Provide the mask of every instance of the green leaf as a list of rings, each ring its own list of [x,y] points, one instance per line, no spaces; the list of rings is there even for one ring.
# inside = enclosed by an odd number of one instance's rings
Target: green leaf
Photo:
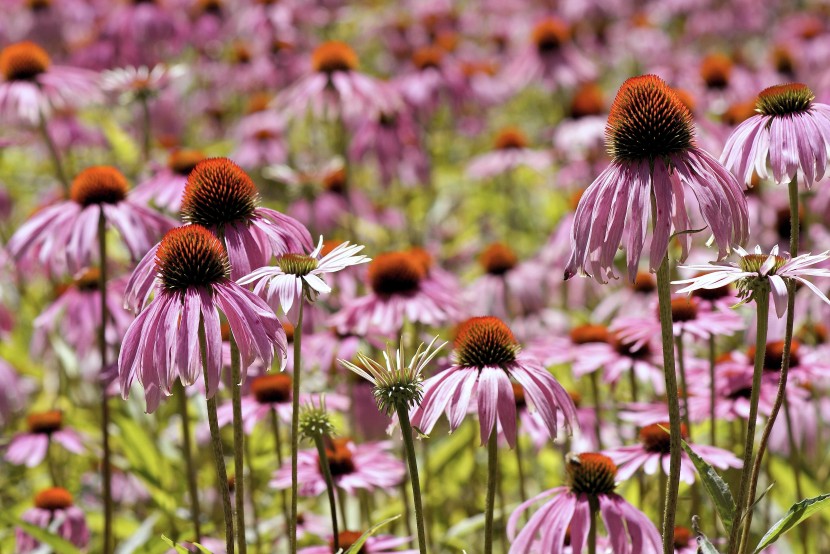
[[[786,533],[816,512],[830,505],[830,492],[816,497],[803,500],[793,505],[785,516],[770,528],[760,541],[753,554],[757,554],[770,545],[777,541],[780,537]]]
[[[177,553],[182,554],[191,554],[188,550],[182,546],[178,545],[176,542],[162,534],[161,539],[169,546],[175,549]]]
[[[346,550],[344,554],[356,554],[361,551],[361,549],[370,536],[374,535],[381,527],[401,517],[400,514],[386,519],[374,525],[361,535],[359,539],[355,542]]]
[[[720,518],[729,533],[730,532],[736,510],[735,501],[727,484],[712,466],[705,461],[692,450],[686,441],[682,441],[682,447],[692,461],[709,496],[715,505],[717,511]]]
[[[719,554],[718,550],[714,546],[705,535],[699,534],[696,538],[698,549],[698,554]]]
[[[21,529],[41,543],[47,545],[57,554],[80,554],[81,551],[70,542],[44,528],[4,515],[1,515],[0,519],[11,527],[17,527]]]

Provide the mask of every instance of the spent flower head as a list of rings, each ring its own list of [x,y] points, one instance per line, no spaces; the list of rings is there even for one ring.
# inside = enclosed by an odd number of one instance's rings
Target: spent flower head
[[[326,408],[325,398],[322,394],[319,399],[319,404],[315,405],[313,400],[302,406],[299,415],[299,427],[300,435],[309,439],[314,440],[334,434],[335,430]]]
[[[383,355],[385,366],[361,353],[357,354],[358,365],[339,358],[339,363],[374,385],[373,393],[379,410],[390,416],[399,408],[409,408],[420,404],[423,394],[423,370],[427,365],[447,343],[445,342],[433,348],[438,339],[437,335],[428,345],[421,344],[412,358],[407,362],[402,338],[399,348],[393,352],[390,344]]]

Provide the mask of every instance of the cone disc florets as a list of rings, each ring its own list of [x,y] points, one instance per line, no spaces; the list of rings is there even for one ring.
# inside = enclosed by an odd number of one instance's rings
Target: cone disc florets
[[[161,241],[156,254],[156,266],[162,286],[168,291],[183,292],[189,288],[200,287],[210,287],[227,279],[230,274],[230,266],[226,252],[222,244],[210,231],[199,225],[189,225],[169,231]]]

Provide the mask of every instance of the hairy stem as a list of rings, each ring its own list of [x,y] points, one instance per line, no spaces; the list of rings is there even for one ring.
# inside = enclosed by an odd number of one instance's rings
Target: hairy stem
[[[234,462],[235,484],[234,488],[235,498],[236,522],[238,552],[242,554],[247,552],[244,497],[244,434],[241,409],[241,379],[240,356],[238,346],[232,334],[230,338],[232,403],[233,419]]]
[[[193,459],[191,447],[192,442],[190,428],[191,424],[188,411],[187,396],[183,387],[177,387],[180,389],[177,393],[179,398],[178,405],[182,428],[182,444],[181,446],[185,462],[190,500],[190,512],[194,530],[195,542],[201,542],[202,536],[201,531],[199,498],[198,494],[197,475],[197,471]]]
[[[301,296],[298,312],[298,320],[294,330],[293,345],[294,365],[293,369],[292,408],[291,465],[292,478],[291,491],[290,538],[291,552],[296,554],[297,546],[297,518],[298,496],[298,462],[299,440],[299,406],[301,371],[301,348],[303,320],[304,301]]]
[[[337,554],[340,548],[339,541],[339,533],[337,519],[337,505],[335,493],[335,488],[327,455],[324,443],[322,436],[315,436],[314,441],[318,454],[319,462],[326,485],[330,511],[333,534],[332,554]]]
[[[107,362],[106,325],[109,316],[107,307],[106,234],[106,221],[102,207],[98,224],[98,237],[100,258],[99,277],[98,283],[100,298],[100,325],[98,331],[98,343],[101,361],[100,377],[101,381],[101,413],[102,417],[101,426],[103,455],[102,464],[102,481],[104,508],[104,553],[110,553],[114,547],[113,526],[113,514],[111,453],[109,431],[110,413],[107,390],[107,381],[104,377],[106,373]]]
[[[420,554],[426,554],[427,550],[427,545],[420,485],[412,428],[409,419],[407,406],[400,404],[397,408],[397,412],[403,438],[405,452],[408,465],[413,498],[418,539],[418,545]]]

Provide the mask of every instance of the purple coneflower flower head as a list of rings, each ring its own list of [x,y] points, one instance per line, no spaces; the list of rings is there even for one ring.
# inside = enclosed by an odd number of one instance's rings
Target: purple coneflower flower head
[[[362,554],[416,554],[419,550],[413,549],[398,550],[400,547],[411,542],[411,537],[397,537],[390,535],[376,535],[374,536],[369,536],[358,552]],[[344,530],[339,532],[338,537],[338,544],[343,551],[347,550],[360,539],[363,533],[359,531]],[[314,546],[303,548],[298,551],[298,554],[331,554],[334,543],[333,537],[330,537],[328,545]]]
[[[285,90],[276,98],[275,102],[279,110],[297,116],[310,108],[315,115],[335,119],[342,115],[348,118],[355,116],[394,110],[400,101],[397,94],[377,80],[357,70],[359,63],[357,55],[349,45],[338,41],[328,41],[318,46],[312,54],[311,61],[312,71]]]
[[[357,254],[365,247],[344,242],[322,256],[323,240],[321,236],[318,245],[311,254],[295,253],[288,253],[278,256],[274,266],[268,266],[257,269],[237,282],[242,285],[254,284],[254,293],[264,297],[275,310],[279,308],[296,324],[296,310],[291,310],[306,298],[313,301],[319,293],[329,294],[332,289],[321,277],[331,273],[335,273],[348,267],[369,262],[370,258]]]
[[[130,198],[134,201],[147,204],[152,203],[157,207],[171,213],[178,213],[181,207],[184,192],[188,176],[195,166],[206,158],[205,154],[198,150],[190,149],[181,149],[173,151],[169,156],[166,167],[159,170],[153,176],[136,186],[130,193]]]
[[[552,162],[552,156],[547,152],[530,148],[528,139],[522,131],[513,127],[508,127],[500,131],[494,142],[494,149],[490,152],[475,157],[467,167],[467,173],[470,177],[482,179],[489,178],[508,172],[522,166],[527,166],[537,171],[541,171],[549,167]]]
[[[390,453],[391,444],[387,441],[382,442],[355,444],[349,437],[327,439],[326,454],[333,479],[336,486],[351,495],[360,490],[389,490],[402,482],[405,471],[403,463]],[[298,463],[299,494],[305,496],[317,496],[327,489],[321,469],[317,449],[300,451]],[[285,465],[277,470],[270,485],[278,489],[288,489],[291,485],[291,468],[287,460]]]
[[[309,232],[301,223],[274,210],[258,206],[259,196],[254,182],[240,167],[227,158],[209,158],[198,163],[188,175],[181,207],[182,218],[188,223],[198,224],[224,237],[231,266],[232,278],[237,279],[266,264],[272,257],[292,252],[302,252],[312,250],[313,246]]]
[[[63,426],[63,417],[62,412],[55,410],[30,414],[27,418],[28,431],[14,436],[8,446],[5,456],[6,461],[18,465],[25,465],[30,468],[38,465],[45,459],[51,442],[53,441],[62,446],[68,451],[77,454],[83,453],[84,449],[81,436],[73,430]]]
[[[459,326],[454,344],[453,366],[424,382],[423,402],[411,413],[412,425],[426,435],[430,433],[442,413],[447,415],[451,432],[458,428],[471,406],[479,418],[481,443],[485,444],[498,423],[510,448],[515,446],[517,430],[517,418],[516,401],[511,379],[523,387],[527,403],[541,416],[550,439],[555,439],[561,422],[569,434],[576,419],[576,410],[571,397],[538,360],[521,352],[520,346],[508,326],[498,318],[487,316],[471,318]]]
[[[81,106],[98,100],[100,96],[94,73],[83,69],[52,64],[50,57],[44,49],[32,42],[25,41],[8,45],[0,51],[0,114],[6,122],[18,120],[33,125],[44,119],[55,109]]]
[[[34,507],[26,511],[20,518],[25,522],[43,528],[76,546],[82,549],[88,545],[90,538],[90,534],[83,511],[74,504],[74,500],[71,494],[65,489],[57,487],[41,490],[34,498]],[[15,551],[20,554],[26,554],[38,550],[40,543],[33,537],[18,527],[15,534],[17,546]]]
[[[110,166],[92,166],[79,173],[71,184],[69,200],[60,201],[40,210],[21,227],[9,241],[9,251],[18,263],[44,264],[54,276],[68,272],[75,274],[89,267],[98,248],[97,234],[102,217],[105,225],[116,227],[132,258],[139,259],[163,233],[173,226],[174,222],[147,208],[131,201],[128,197],[129,184],[121,172]]]
[[[815,180],[821,180],[826,169],[830,147],[830,105],[814,102],[815,95],[806,85],[799,83],[788,83],[767,88],[759,93],[755,106],[756,114],[739,125],[726,142],[721,160],[740,179],[749,185],[755,172],[764,180],[770,177],[769,167],[776,183],[787,183],[798,175],[809,189]]]
[[[748,233],[748,212],[743,192],[734,177],[710,155],[696,146],[691,113],[667,84],[653,74],[628,79],[619,90],[610,111],[606,132],[607,146],[613,161],[588,188],[579,201],[571,237],[572,252],[565,271],[566,280],[581,271],[604,283],[607,277],[617,278],[612,261],[624,237],[629,279],[633,280],[637,272],[650,215],[654,224],[650,250],[649,268],[654,272],[667,254],[669,240],[673,232],[677,233],[683,250],[682,259],[686,257],[690,244],[690,223],[685,197],[687,187],[694,193],[703,219],[710,228],[721,257],[725,256],[732,243],[743,243]]]
[[[58,296],[33,322],[34,329],[31,346],[31,353],[42,356],[53,334],[72,349],[80,360],[88,360],[87,356],[95,353],[101,317],[100,269],[92,268],[83,273],[69,285],[58,291]],[[131,314],[123,309],[122,299],[126,284],[126,276],[107,282],[107,309],[109,316],[105,336],[108,345],[119,345],[133,318]]]
[[[100,79],[101,87],[105,92],[118,95],[119,102],[126,105],[130,104],[138,99],[147,99],[156,95],[188,72],[184,65],[167,66],[163,64],[156,64],[152,68],[145,66],[136,67],[130,66],[109,70],[102,73]]]
[[[592,518],[592,504],[598,507],[613,552],[635,552],[645,554],[656,554],[662,551],[662,542],[659,532],[647,516],[635,508],[614,492],[617,485],[617,467],[611,459],[600,453],[568,454],[566,462],[568,486],[554,488],[544,492],[518,506],[508,520],[507,533],[512,542],[509,554],[529,554],[535,552],[554,554],[564,554],[566,534],[570,529],[570,547],[573,554],[581,554],[586,546]],[[517,535],[516,531],[523,513],[535,502],[553,497],[535,512]]]
[[[439,326],[461,319],[461,309],[455,292],[437,280],[428,278],[427,271],[422,256],[408,251],[386,252],[374,258],[368,268],[368,283],[371,289],[367,295],[347,301],[342,309],[334,315],[331,321],[341,333],[364,335],[375,333],[386,336],[392,336],[399,332],[406,321],[432,326]]]
[[[669,470],[670,436],[667,421],[643,426],[639,432],[639,444],[628,446],[624,446],[605,452],[619,467],[618,476],[621,480],[626,480],[642,467],[647,475],[652,475],[661,470],[668,476]],[[721,470],[732,468],[741,468],[742,461],[729,451],[706,445],[689,444],[690,448],[709,464]],[[681,454],[680,480],[692,485],[695,480],[695,468],[689,456],[684,450]],[[681,424],[681,433],[683,440],[689,441],[686,425]]]
[[[135,378],[144,386],[148,413],[156,409],[163,394],[170,396],[173,382],[177,376],[184,385],[193,385],[205,365],[207,397],[213,396],[218,388],[222,369],[222,335],[218,310],[224,313],[241,355],[243,374],[257,358],[270,367],[276,350],[283,360],[287,350],[286,333],[265,301],[231,281],[228,256],[221,242],[207,228],[194,224],[168,231],[155,253],[155,297],[131,325],[127,331],[119,357],[118,365],[122,396],[126,397]],[[200,333],[203,326],[205,344],[201,346]],[[202,360],[200,345],[207,358]]]
[[[830,304],[830,299],[817,287],[804,277],[830,277],[830,269],[811,267],[830,260],[830,250],[816,255],[806,254],[792,258],[785,252],[780,253],[777,245],[771,249],[770,254],[764,254],[758,245],[752,254],[736,246],[735,251],[740,257],[737,263],[732,261],[727,265],[693,265],[681,267],[706,273],[690,279],[674,281],[674,284],[687,284],[677,293],[691,293],[696,291],[717,289],[735,283],[743,303],[754,299],[761,283],[766,282],[773,297],[777,315],[780,319],[785,314],[787,303],[787,283],[791,280],[806,286],[824,302]]]

